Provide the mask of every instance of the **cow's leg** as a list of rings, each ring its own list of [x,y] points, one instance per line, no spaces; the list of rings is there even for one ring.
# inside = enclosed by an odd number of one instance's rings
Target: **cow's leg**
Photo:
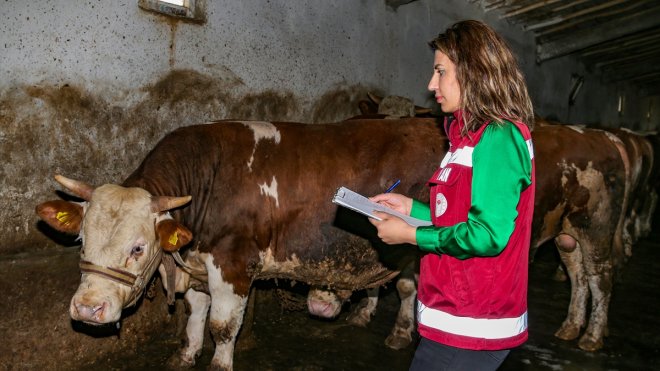
[[[211,297],[204,293],[189,289],[186,293],[184,297],[190,309],[190,313],[186,327],[186,341],[180,352],[169,359],[168,364],[172,369],[177,369],[194,366],[195,362],[195,358],[201,354],[203,343],[205,326],[209,308],[211,301]]]
[[[561,234],[555,238],[555,243],[557,247],[562,261],[566,267],[571,284],[571,297],[567,316],[562,325],[555,333],[556,337],[566,340],[571,340],[579,337],[580,328],[585,325],[586,311],[586,307],[589,296],[589,290],[583,264],[582,248],[578,242],[572,237],[566,234]]]
[[[348,315],[347,320],[350,324],[357,326],[366,327],[370,321],[372,316],[375,312],[378,302],[379,291],[379,287],[376,287],[365,290],[367,291],[367,297],[362,299],[356,308]]]
[[[401,277],[398,281],[396,287],[401,301],[399,310],[396,321],[391,333],[386,339],[385,344],[390,348],[398,350],[407,347],[412,341],[412,334],[414,327],[414,318],[416,293],[417,293],[415,281],[411,278],[407,277]]]
[[[642,214],[640,222],[640,237],[646,237],[650,233],[652,225],[652,219],[657,205],[658,199],[658,195],[655,190],[650,190],[646,198],[646,201],[643,206]]]
[[[632,256],[632,247],[636,239],[635,236],[636,232],[633,230],[636,223],[635,220],[635,213],[633,209],[630,215],[626,216],[623,226],[622,233],[622,239],[624,248],[625,256],[628,257]]]
[[[239,295],[235,293],[234,285],[227,282],[223,279],[221,268],[217,267],[211,257],[207,262],[206,266],[208,271],[208,283],[211,296],[210,319],[210,329],[215,345],[215,350],[213,358],[211,362],[210,369],[221,370],[232,370],[233,366],[233,355],[236,337],[241,326],[248,298],[248,295]]]
[[[588,351],[595,351],[603,347],[603,337],[607,335],[607,325],[609,304],[611,295],[612,285],[612,265],[608,254],[602,255],[585,253],[583,258],[588,282],[592,297],[591,303],[592,305],[588,326],[584,334],[580,339],[578,346],[582,349]],[[608,246],[607,250],[610,250],[609,245],[605,244],[603,246]]]

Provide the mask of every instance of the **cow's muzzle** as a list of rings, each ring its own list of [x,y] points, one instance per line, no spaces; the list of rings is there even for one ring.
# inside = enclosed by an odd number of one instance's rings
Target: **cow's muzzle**
[[[130,287],[131,289],[129,297],[123,307],[125,308],[134,305],[143,293],[147,283],[156,270],[162,259],[162,250],[157,247],[155,253],[153,254],[141,273],[137,275],[120,269],[100,266],[85,260],[81,260],[79,264],[82,274],[93,274]]]

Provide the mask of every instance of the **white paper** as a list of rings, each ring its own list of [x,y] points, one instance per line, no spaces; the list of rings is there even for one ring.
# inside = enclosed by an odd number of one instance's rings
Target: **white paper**
[[[333,203],[347,208],[377,220],[383,220],[372,213],[375,211],[385,212],[398,217],[402,219],[412,226],[418,227],[421,226],[429,226],[433,224],[429,221],[426,221],[408,216],[385,206],[374,202],[363,196],[345,187],[340,187],[336,192],[332,200]]]

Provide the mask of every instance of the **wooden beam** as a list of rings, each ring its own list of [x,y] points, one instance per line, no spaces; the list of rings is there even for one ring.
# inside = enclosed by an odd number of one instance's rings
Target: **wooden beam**
[[[611,58],[605,61],[599,62],[595,64],[596,68],[601,68],[608,65],[629,61],[634,61],[644,57],[653,56],[660,56],[660,45],[645,49],[637,53],[631,53],[627,55],[621,57],[615,58]]]
[[[526,31],[533,31],[537,29],[546,27],[554,25],[562,22],[565,20],[561,17],[555,17],[543,21],[541,22],[529,25],[526,25],[522,28]]]
[[[547,29],[537,33],[537,36],[545,36],[549,34],[554,33],[561,31],[565,29],[574,27],[578,24],[597,18],[603,18],[632,10],[644,4],[650,0],[642,0],[624,8],[614,9],[609,11],[588,15],[584,17],[579,18],[573,21]],[[575,18],[582,14],[575,13],[571,15],[571,18]]]
[[[497,9],[501,7],[506,5],[504,0],[497,0],[499,1],[494,1],[490,2],[486,1],[483,5],[484,11],[487,12],[491,10]]]
[[[551,12],[558,12],[565,9],[578,5],[585,2],[592,1],[590,0],[578,0],[567,4],[556,7],[551,10]]]
[[[660,36],[660,32],[655,33],[637,34],[631,37],[622,38],[616,42],[609,43],[608,45],[603,45],[590,48],[579,54],[582,57],[599,57],[600,54],[608,54],[613,53],[618,54],[632,48],[642,48],[648,45],[656,45]]]
[[[622,37],[649,29],[658,26],[660,17],[659,12],[649,12],[633,19],[634,21],[624,18],[616,19],[602,24],[596,28],[591,28],[577,32],[571,33],[550,41],[537,43],[537,62],[540,62],[573,53],[577,51]]]
[[[508,18],[514,16],[528,12],[541,7],[555,3],[562,0],[543,0],[538,2],[525,6],[519,8],[515,10],[507,12],[500,17],[500,19]]]
[[[525,29],[532,30],[563,22],[587,14],[591,13],[614,6],[629,0],[611,0],[611,1],[577,11],[570,14],[560,15],[552,18],[548,21],[545,21],[538,24],[531,25]]]

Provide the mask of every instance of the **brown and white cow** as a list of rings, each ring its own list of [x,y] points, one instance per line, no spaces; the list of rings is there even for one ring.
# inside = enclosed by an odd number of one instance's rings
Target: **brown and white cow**
[[[121,186],[109,184],[95,188],[81,182],[57,176],[57,180],[85,202],[50,201],[36,207],[38,214],[55,229],[81,235],[81,283],[71,302],[72,319],[97,324],[120,321],[121,310],[137,301],[162,254],[166,256],[184,246],[185,267],[177,267],[174,275],[163,266],[160,270],[168,291],[184,292],[191,309],[187,329],[187,341],[172,363],[190,367],[201,350],[206,317],[216,345],[211,367],[231,370],[235,339],[241,325],[250,287],[256,279],[286,278],[336,290],[355,290],[376,287],[391,279],[398,272],[382,264],[375,250],[364,237],[373,232],[365,218],[343,209],[338,210],[330,201],[336,189],[342,185],[365,194],[379,194],[397,179],[401,179],[400,191],[424,199],[426,179],[445,152],[445,139],[433,119],[410,119],[406,120],[354,120],[333,124],[315,125],[261,122],[220,122],[177,129],[160,141],[138,168]]]
[[[535,249],[553,237],[571,281],[571,298],[566,319],[555,335],[560,338],[568,340],[578,338],[582,327],[587,327],[578,344],[581,349],[592,351],[601,348],[603,344],[603,336],[607,334],[607,320],[615,267],[619,267],[624,259],[623,232],[624,211],[626,207],[629,187],[629,161],[622,141],[609,132],[566,125],[548,125],[538,122],[532,135],[537,169],[537,185],[531,247],[533,256]],[[591,313],[587,322],[588,303],[591,295]]]

